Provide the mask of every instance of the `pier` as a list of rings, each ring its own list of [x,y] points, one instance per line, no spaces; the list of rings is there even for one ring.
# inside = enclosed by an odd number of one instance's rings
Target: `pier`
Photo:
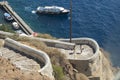
[[[0,6],[2,6],[10,15],[11,13],[11,15],[15,21],[19,24],[23,31],[28,35],[34,34],[33,33],[33,32],[31,28],[21,19],[23,18],[20,18],[18,14],[14,11],[8,3],[7,1],[2,1],[1,3],[0,1]]]

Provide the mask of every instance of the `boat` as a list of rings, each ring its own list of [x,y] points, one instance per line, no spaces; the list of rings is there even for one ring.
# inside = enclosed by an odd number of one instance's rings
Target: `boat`
[[[8,13],[4,13],[4,16],[7,21],[12,21],[13,20],[12,16]]]
[[[14,29],[19,29],[19,26],[17,22],[13,22],[12,25]]]
[[[69,10],[62,7],[54,6],[47,6],[43,7],[39,6],[36,11],[37,14],[47,14],[54,15],[67,14],[70,12]]]

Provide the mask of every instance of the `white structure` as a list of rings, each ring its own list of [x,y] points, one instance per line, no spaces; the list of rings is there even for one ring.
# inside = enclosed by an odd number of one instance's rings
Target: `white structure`
[[[67,55],[67,59],[69,59],[69,60],[73,66],[74,67],[80,72],[86,74],[88,76],[95,74],[93,73],[97,71],[98,71],[100,67],[99,68],[100,62],[100,58],[99,58],[100,56],[99,51],[99,47],[96,41],[90,38],[73,38],[72,41],[72,43],[75,43],[76,45],[75,49],[72,51],[72,54],[69,54],[69,52],[65,55]],[[69,42],[69,39],[60,39],[60,40],[65,42]]]

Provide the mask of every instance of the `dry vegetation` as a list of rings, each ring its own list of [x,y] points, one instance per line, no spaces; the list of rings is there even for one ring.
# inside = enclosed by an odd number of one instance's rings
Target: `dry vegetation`
[[[56,39],[56,38],[48,34],[46,34],[38,33],[36,37],[38,37],[48,39]]]

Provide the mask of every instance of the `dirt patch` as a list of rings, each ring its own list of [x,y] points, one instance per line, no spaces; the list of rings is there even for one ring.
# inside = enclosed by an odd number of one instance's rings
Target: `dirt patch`
[[[0,80],[50,80],[48,77],[44,76],[43,77],[40,73],[36,72],[32,72],[22,71],[14,66],[14,65],[11,64],[10,61],[4,58],[0,57]]]

